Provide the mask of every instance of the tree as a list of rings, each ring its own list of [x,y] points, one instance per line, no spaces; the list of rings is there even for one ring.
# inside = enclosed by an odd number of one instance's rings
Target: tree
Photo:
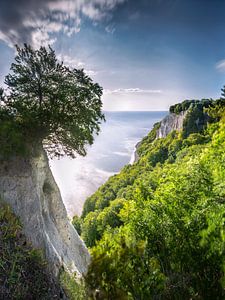
[[[86,241],[92,255],[92,259],[87,276],[87,284],[94,290],[99,289],[103,295],[102,299],[225,299],[225,200],[225,169],[224,165],[225,155],[225,100],[220,99],[213,101],[205,99],[191,103],[189,119],[194,122],[201,119],[203,111],[212,118],[204,131],[198,125],[199,132],[192,133],[186,137],[180,132],[172,132],[163,139],[155,139],[156,126],[147,137],[141,142],[139,150],[140,158],[137,163],[125,168],[118,174],[112,177],[93,195],[88,200],[81,218],[82,237]],[[113,190],[113,197],[104,197]]]
[[[102,106],[101,98],[102,94],[102,88],[83,72],[85,70],[72,69],[57,60],[54,50],[50,47],[47,48],[43,47],[37,50],[32,49],[31,46],[24,44],[23,48],[16,46],[17,54],[15,58],[15,62],[11,65],[11,72],[5,77],[6,91],[0,90],[0,122],[10,119],[17,124],[19,131],[23,133],[24,139],[31,144],[41,142],[50,156],[55,156],[60,157],[64,155],[74,157],[76,152],[81,155],[86,155],[85,144],[93,144],[94,134],[98,134],[100,122],[105,119],[101,110]]]
[[[221,94],[222,97],[220,98],[225,100],[225,84],[221,90],[222,93]]]

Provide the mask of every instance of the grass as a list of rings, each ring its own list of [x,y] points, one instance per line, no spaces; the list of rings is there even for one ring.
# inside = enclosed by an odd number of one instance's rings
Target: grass
[[[52,277],[47,270],[47,266],[41,251],[32,248],[32,246],[27,242],[25,237],[22,233],[22,226],[11,210],[10,207],[0,200],[0,299],[27,299],[25,300],[34,299],[42,300],[55,299],[62,299],[63,294],[62,289],[58,283]]]

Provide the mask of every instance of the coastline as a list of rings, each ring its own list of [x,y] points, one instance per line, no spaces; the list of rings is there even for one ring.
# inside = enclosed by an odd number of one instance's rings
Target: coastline
[[[129,164],[132,165],[138,161],[139,157],[138,153],[137,152],[138,148],[142,141],[141,139],[135,146],[130,160]]]

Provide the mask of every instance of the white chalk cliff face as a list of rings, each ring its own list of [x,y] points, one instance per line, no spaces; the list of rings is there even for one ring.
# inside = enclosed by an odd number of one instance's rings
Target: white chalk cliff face
[[[156,139],[160,138],[164,138],[171,132],[175,130],[180,131],[183,129],[183,125],[184,119],[185,119],[188,112],[188,110],[181,112],[180,114],[170,113],[162,119],[159,124],[159,127],[156,132]],[[137,162],[139,158],[138,151],[137,151],[139,146],[141,143],[140,141],[135,147],[134,157],[134,161],[130,162],[133,163]]]
[[[25,235],[34,247],[42,249],[49,264],[50,269],[56,276],[59,270],[62,266],[71,273],[76,272],[77,276],[81,276],[87,272],[90,256],[85,245],[68,219],[65,207],[62,200],[59,190],[56,184],[48,164],[48,158],[42,148],[36,156],[29,159],[28,158],[14,157],[7,161],[0,161],[0,197],[10,205],[17,216],[19,216],[22,224]]]
[[[171,113],[164,118],[160,123],[160,126],[156,134],[156,138],[165,138],[168,134],[174,130],[181,131],[183,127],[183,123],[187,113],[187,111],[184,111],[179,114]]]

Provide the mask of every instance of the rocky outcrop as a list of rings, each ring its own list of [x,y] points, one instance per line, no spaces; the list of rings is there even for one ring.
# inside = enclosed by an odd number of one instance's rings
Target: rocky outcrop
[[[19,216],[23,226],[23,230],[28,240],[32,243],[34,247],[42,249],[49,264],[49,267],[56,276],[62,266],[70,273],[75,272],[79,277],[86,273],[90,259],[90,256],[86,247],[81,239],[68,219],[65,207],[62,201],[60,193],[49,167],[47,155],[42,148],[39,153],[30,159],[28,158],[15,157],[8,160],[1,161],[0,166],[0,197],[10,205],[17,216]]]
[[[156,133],[156,138],[164,138],[171,132],[175,130],[181,131],[183,128],[183,123],[185,118],[187,114],[187,111],[184,111],[179,114],[171,113],[164,118],[160,123],[160,126]]]
[[[156,131],[156,135],[155,137],[156,139],[161,138],[165,138],[168,134],[174,130],[176,130],[181,131],[183,128],[184,119],[186,118],[188,110],[187,110],[178,114],[172,113],[168,114],[167,116],[162,119],[162,121],[154,125],[158,125],[159,123],[159,127]],[[131,159],[130,164],[136,163],[139,160],[138,149],[142,142],[143,141],[141,141],[136,144],[134,152]]]
[[[141,141],[139,142],[135,145],[135,148],[132,154],[129,164],[131,164],[131,165],[138,161],[139,157],[138,152],[138,148],[141,143]]]
[[[155,124],[150,134],[153,136],[152,141],[156,140],[154,139],[164,138],[171,132],[175,130],[178,131],[182,131],[183,137],[186,138],[191,134],[200,132],[206,127],[208,122],[210,122],[211,118],[204,109],[213,105],[213,100],[209,99],[204,99],[202,100],[186,100],[181,103],[176,104],[170,107],[170,113],[160,122]],[[139,158],[138,151],[139,148],[142,143],[142,141],[135,146],[135,150],[130,163],[134,163],[138,161]]]

